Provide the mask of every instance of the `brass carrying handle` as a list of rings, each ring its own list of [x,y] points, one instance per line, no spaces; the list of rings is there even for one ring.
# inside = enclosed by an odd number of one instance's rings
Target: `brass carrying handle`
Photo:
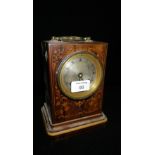
[[[60,37],[56,36],[52,36],[52,39],[50,40],[63,41],[91,41],[91,37],[86,37],[72,36],[58,36]]]

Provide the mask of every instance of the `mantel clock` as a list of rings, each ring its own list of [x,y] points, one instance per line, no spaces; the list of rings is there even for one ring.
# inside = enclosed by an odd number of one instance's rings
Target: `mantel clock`
[[[107,50],[108,44],[103,42],[94,41],[89,37],[67,36],[63,36],[61,37],[52,37],[52,40],[42,42],[42,48],[44,59],[45,98],[45,102],[41,109],[44,122],[46,130],[48,135],[53,136],[58,136],[69,133],[100,124],[104,124],[108,119],[102,111],[104,81]]]

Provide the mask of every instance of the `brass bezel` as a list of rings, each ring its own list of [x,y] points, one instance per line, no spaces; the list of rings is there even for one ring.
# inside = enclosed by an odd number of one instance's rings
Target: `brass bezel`
[[[81,51],[80,52],[76,52],[69,55],[65,57],[61,63],[60,64],[57,70],[57,76],[58,84],[60,89],[63,93],[64,94],[68,97],[75,100],[88,98],[89,97],[96,92],[96,91],[99,87],[103,79],[103,70],[102,65],[96,56],[93,52]],[[73,93],[65,86],[63,78],[63,73],[65,64],[74,59],[75,58],[80,57],[82,56],[88,59],[93,63],[94,63],[96,70],[96,77],[95,81],[91,84],[90,89],[91,90],[87,91]]]

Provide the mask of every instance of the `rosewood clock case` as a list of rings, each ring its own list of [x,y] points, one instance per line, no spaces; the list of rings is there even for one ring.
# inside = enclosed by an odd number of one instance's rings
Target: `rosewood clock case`
[[[104,81],[106,61],[108,44],[104,42],[100,42],[94,41],[89,38],[75,37],[65,39],[65,38],[56,37],[51,40],[42,42],[42,48],[44,64],[44,70],[45,92],[45,102],[41,109],[46,131],[49,136],[58,136],[64,134],[69,133],[100,124],[104,124],[108,119],[102,111],[103,98],[104,92]],[[60,66],[65,59],[78,52],[85,53],[90,53],[94,55],[97,60],[98,60],[102,67],[103,76],[101,81],[99,85],[93,94],[83,99],[75,99],[67,96],[61,89],[59,83],[58,77],[58,73]]]

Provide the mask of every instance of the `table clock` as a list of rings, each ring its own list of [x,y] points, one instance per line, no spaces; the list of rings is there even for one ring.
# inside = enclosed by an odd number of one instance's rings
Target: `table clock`
[[[44,59],[44,70],[45,92],[45,102],[41,109],[42,114],[45,127],[46,131],[49,136],[59,136],[77,131],[77,132],[83,129],[106,123],[107,119],[106,115],[102,112],[103,96],[105,71],[108,43],[96,41],[93,40],[89,37],[67,36],[62,36],[60,37],[54,37],[50,40],[42,42],[42,51]]]

